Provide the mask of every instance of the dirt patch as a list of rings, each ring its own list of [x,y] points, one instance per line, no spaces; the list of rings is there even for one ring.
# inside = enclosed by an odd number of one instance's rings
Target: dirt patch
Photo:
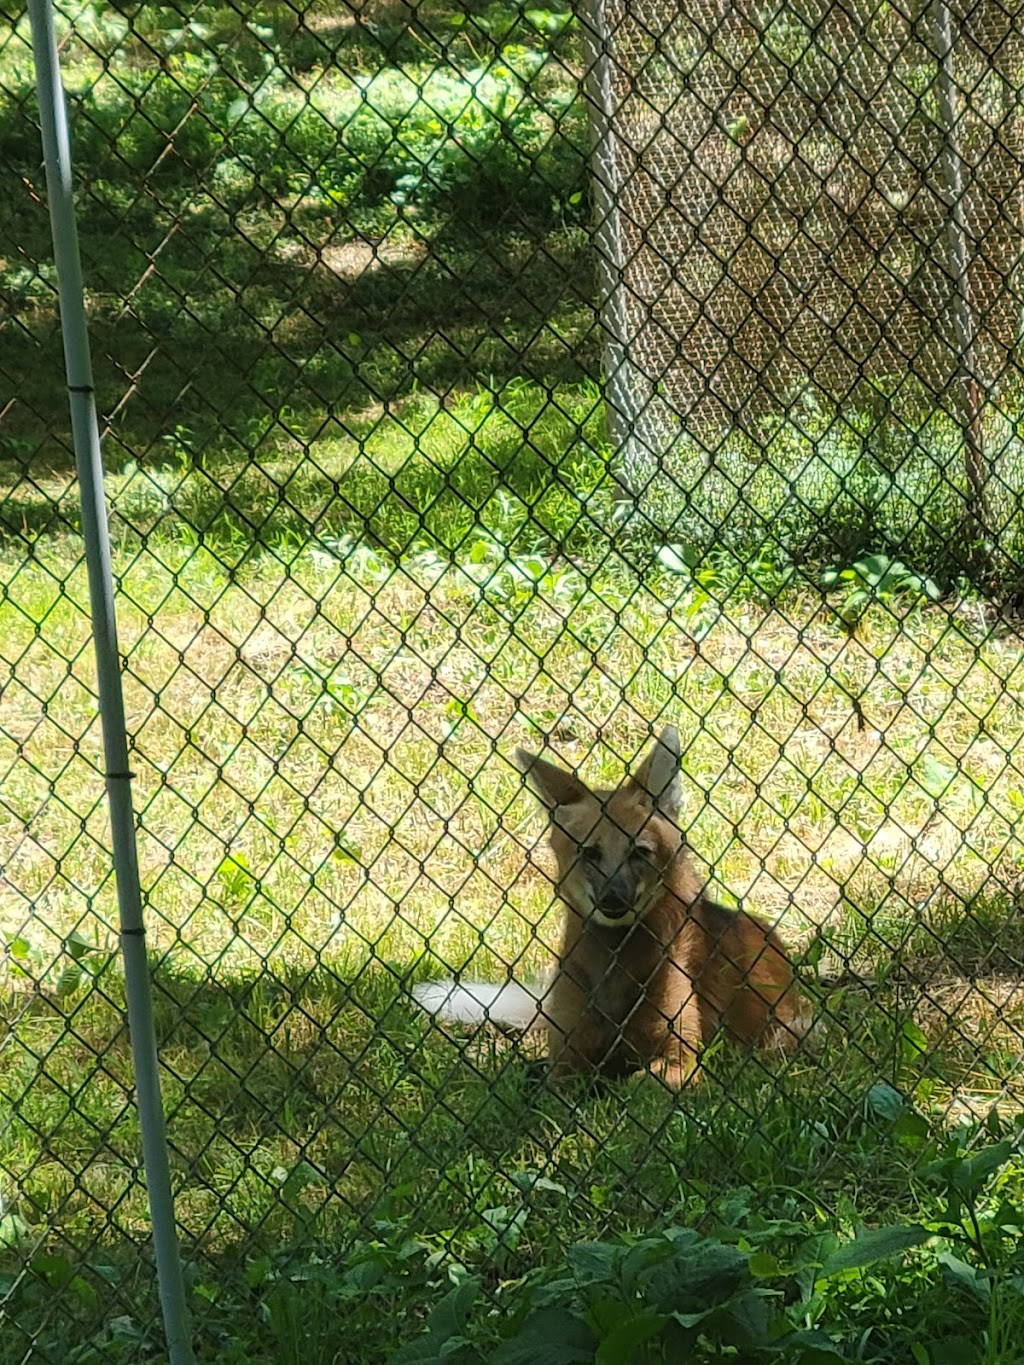
[[[427,252],[426,244],[421,242],[387,242],[373,243],[361,240],[357,240],[339,244],[326,246],[317,252],[317,263],[345,281],[352,282],[366,273],[377,271],[384,267],[392,269],[409,270],[425,259]]]

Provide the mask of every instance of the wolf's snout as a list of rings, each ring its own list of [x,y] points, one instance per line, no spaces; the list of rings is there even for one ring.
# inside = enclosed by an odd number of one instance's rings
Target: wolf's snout
[[[605,916],[618,917],[630,911],[633,907],[636,895],[635,879],[627,872],[620,870],[606,880],[597,899],[597,906]]]

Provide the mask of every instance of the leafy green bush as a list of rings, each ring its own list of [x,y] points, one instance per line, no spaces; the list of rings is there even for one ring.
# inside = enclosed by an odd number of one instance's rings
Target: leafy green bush
[[[545,51],[511,44],[487,61],[461,69],[427,66],[388,68],[346,79],[327,71],[308,89],[285,70],[268,29],[265,48],[245,27],[261,58],[239,64],[235,43],[225,45],[215,22],[192,20],[152,36],[161,63],[138,60],[139,27],[129,39],[121,16],[92,17],[96,47],[85,49],[93,59],[68,72],[69,100],[77,166],[87,185],[137,181],[142,176],[166,189],[194,193],[196,176],[207,177],[235,203],[239,191],[267,199],[302,194],[311,202],[345,208],[353,225],[390,222],[400,210],[434,214],[457,198],[460,218],[503,213],[550,215],[556,199],[559,213],[581,213],[585,185],[583,111],[575,88],[551,72]],[[0,108],[4,130],[0,145],[12,160],[38,155],[38,132],[26,111],[33,101],[31,65],[9,62],[4,67]],[[103,67],[95,65],[95,52],[105,53]]]
[[[937,1365],[1006,1365],[1024,1352],[1020,1278],[1024,1263],[1020,1214],[1009,1194],[1005,1170],[1015,1151],[1010,1140],[974,1151],[955,1137],[935,1146],[923,1141],[924,1119],[904,1108],[905,1134],[921,1146],[920,1183],[929,1212],[917,1223],[853,1224],[843,1235],[786,1218],[741,1217],[741,1226],[720,1226],[713,1236],[678,1226],[644,1238],[582,1243],[567,1248],[564,1267],[546,1267],[502,1288],[497,1314],[477,1277],[461,1278],[436,1304],[422,1334],[392,1355],[392,1365],[420,1365],[444,1359],[456,1365],[593,1365],[669,1365],[669,1361],[735,1359],[824,1365],[850,1360]],[[744,1213],[742,1194],[720,1202]]]
[[[715,445],[681,435],[664,454],[661,469],[641,493],[632,526],[637,539],[683,545],[695,558],[721,550],[742,561],[773,545],[798,564],[817,570],[836,565],[841,571],[868,555],[879,554],[903,561],[908,571],[948,586],[966,571],[969,548],[964,540],[970,494],[959,424],[936,406],[914,417],[878,419],[866,408],[829,409],[809,401],[764,424],[754,436],[735,430]],[[1024,578],[1024,440],[1008,420],[990,430],[991,486],[989,513],[996,534],[997,571],[1005,588]]]

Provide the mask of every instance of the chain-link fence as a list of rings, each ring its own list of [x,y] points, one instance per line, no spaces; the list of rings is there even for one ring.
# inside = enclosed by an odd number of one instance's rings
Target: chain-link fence
[[[200,1359],[384,1361],[455,1285],[418,1358],[543,1360],[539,1345],[474,1346],[521,1291],[576,1244],[575,1285],[602,1285],[600,1247],[666,1227],[722,1231],[721,1255],[919,1213],[951,1134],[1007,1124],[1021,1096],[1019,689],[1024,659],[1013,613],[1021,588],[1021,208],[1024,57],[1017,0],[974,6],[593,4],[585,12],[507,3],[59,3],[56,14],[74,145],[78,218],[105,456],[137,829],[178,1226]],[[158,1359],[162,1348],[128,1039],[86,580],[27,16],[9,7],[0,19],[0,151],[8,188],[0,207],[0,650],[6,670],[0,702],[0,1361]],[[538,987],[563,945],[557,876],[570,900],[583,894],[544,843],[545,817],[513,756],[518,746],[614,790],[669,725],[680,733],[678,821],[711,900],[744,906],[778,929],[817,1024],[790,1059],[707,1042],[698,1083],[673,1093],[648,1078],[548,1083],[542,1034],[427,1019],[413,988],[447,980]],[[614,1282],[557,1357],[635,1360],[682,1359],[669,1328],[754,1353],[753,1337],[676,1302],[653,1322],[610,1316]],[[878,1273],[841,1310],[884,1332],[888,1359],[913,1359]],[[958,1331],[981,1299],[963,1288],[974,1250],[945,1262]],[[698,1282],[701,1305],[735,1288],[727,1257]]]
[[[883,533],[892,541],[944,538],[922,513],[941,516],[949,540],[957,515],[974,508],[994,540],[1014,518],[1018,499],[1013,448],[1004,445],[1019,393],[1022,29],[1014,6],[976,5],[956,15],[946,3],[898,8],[869,4],[744,10],[716,4],[686,10],[623,4],[601,17],[615,36],[605,99],[609,129],[601,162],[614,164],[621,223],[619,312],[637,373],[630,375],[633,427],[640,433],[633,480],[660,490],[661,513],[679,514],[697,472],[728,433],[745,432],[758,448],[783,413],[798,430],[849,425],[875,432],[888,473],[899,471],[911,494]],[[773,462],[771,500],[782,514],[801,456]],[[870,491],[862,515],[875,511]]]

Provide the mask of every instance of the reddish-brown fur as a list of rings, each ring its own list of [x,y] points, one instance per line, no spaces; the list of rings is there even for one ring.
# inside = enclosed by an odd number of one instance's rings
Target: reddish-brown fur
[[[749,913],[724,909],[707,900],[691,866],[675,817],[679,808],[678,738],[671,727],[660,737],[635,775],[615,792],[592,792],[574,775],[519,751],[522,770],[552,814],[551,843],[558,865],[558,890],[568,912],[558,970],[542,1005],[548,1032],[550,1065],[556,1078],[582,1071],[617,1077],[648,1067],[674,1089],[696,1078],[700,1050],[720,1029],[739,1043],[790,1050],[803,1034],[802,1004],[784,945],[777,932]]]

